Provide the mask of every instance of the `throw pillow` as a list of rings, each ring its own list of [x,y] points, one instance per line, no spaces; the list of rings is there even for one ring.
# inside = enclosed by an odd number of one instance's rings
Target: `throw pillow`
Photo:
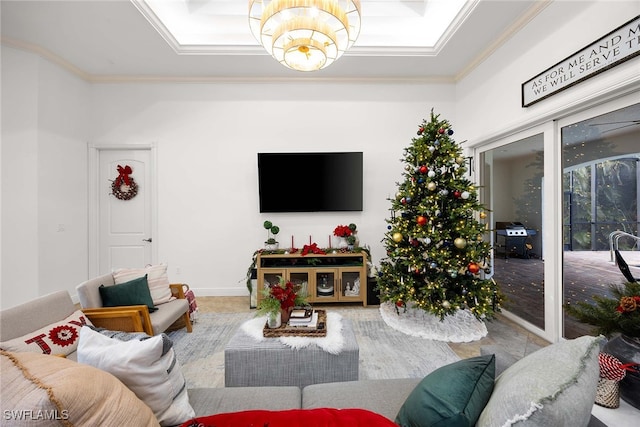
[[[148,285],[154,305],[162,304],[175,299],[171,293],[170,284],[167,273],[167,264],[158,264],[156,265],[149,265],[143,268],[123,268],[115,270],[113,274],[115,284],[121,284],[140,277],[147,275],[147,281]]]
[[[127,306],[134,305],[146,305],[151,313],[157,310],[153,303],[147,283],[146,275],[118,285],[108,286],[100,285],[99,290],[103,305],[105,307]]]
[[[162,426],[171,426],[178,425],[194,417],[195,413],[189,403],[185,380],[175,354],[171,340],[164,334],[151,337],[140,333],[131,334],[117,331],[98,332],[90,327],[83,327],[80,332],[80,342],[78,348],[78,362],[94,366],[112,374],[121,381],[149,406]]]
[[[17,353],[0,351],[0,359],[3,419],[2,425],[22,425],[55,426],[65,425],[80,426],[158,426],[158,422],[150,409],[119,381],[114,376],[93,367],[81,364],[64,358],[34,353]]]
[[[490,355],[464,359],[437,369],[426,376],[410,394],[401,408],[395,420],[400,426],[422,427],[431,426],[464,427],[474,426],[490,396],[494,385],[495,357]]]
[[[184,423],[181,427],[191,427],[195,425],[199,427],[228,427],[251,426],[286,427],[324,427],[328,426],[337,427],[397,427],[392,421],[379,414],[363,409],[349,409],[320,408],[316,409],[296,409],[276,411],[260,410],[253,410],[237,412],[225,413],[202,417]]]
[[[598,354],[602,337],[584,336],[576,339],[559,342],[543,348],[519,360],[506,370],[496,379],[493,393],[479,419],[477,426],[510,426],[516,424],[520,427],[531,426],[549,426],[588,425],[594,402],[599,374]]]
[[[78,343],[80,328],[84,325],[93,325],[81,310],[77,310],[65,319],[55,323],[51,324],[29,334],[0,343],[0,348],[8,351],[19,352],[33,352],[46,354],[63,355],[65,356],[76,351]]]

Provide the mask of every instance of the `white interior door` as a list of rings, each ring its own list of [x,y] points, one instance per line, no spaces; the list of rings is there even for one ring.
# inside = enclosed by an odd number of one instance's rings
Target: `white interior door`
[[[94,264],[98,274],[104,274],[117,268],[130,267],[141,267],[153,262],[153,221],[152,208],[153,202],[152,149],[97,149],[97,156],[97,220],[97,244],[96,251],[97,259]]]

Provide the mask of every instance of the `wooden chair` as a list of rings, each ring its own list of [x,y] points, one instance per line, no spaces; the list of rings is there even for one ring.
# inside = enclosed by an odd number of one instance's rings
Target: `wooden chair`
[[[109,307],[103,307],[99,290],[100,286],[114,286],[115,282],[111,273],[86,281],[76,287],[82,310],[96,327],[127,332],[144,332],[150,335],[160,334],[177,322],[183,322],[187,332],[192,332],[192,327],[189,315],[189,305],[185,297],[185,287],[188,291],[188,284],[170,284],[171,292],[176,299],[166,303],[157,305],[157,311],[149,312],[147,305],[140,305]]]

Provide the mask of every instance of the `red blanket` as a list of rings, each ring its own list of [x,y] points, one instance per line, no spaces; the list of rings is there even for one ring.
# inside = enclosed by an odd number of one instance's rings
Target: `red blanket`
[[[345,409],[319,408],[317,409],[299,409],[276,411],[256,410],[217,414],[198,418],[185,423],[180,427],[311,427],[355,427],[359,426],[366,427],[398,427],[395,423],[379,414],[361,409]]]

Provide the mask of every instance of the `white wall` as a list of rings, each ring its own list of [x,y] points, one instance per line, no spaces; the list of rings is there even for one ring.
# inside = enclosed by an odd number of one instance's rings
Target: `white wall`
[[[468,140],[467,147],[485,142],[494,135],[524,126],[539,120],[554,120],[566,109],[592,99],[598,103],[597,96],[609,93],[620,87],[640,80],[640,61],[637,57],[526,108],[521,108],[521,85],[543,71],[594,42],[640,13],[640,2],[633,0],[618,0],[612,1],[601,0],[597,1],[554,1],[520,31],[471,73],[458,83],[456,89],[456,107],[460,130]]]
[[[2,47],[2,278],[2,307],[7,307],[61,289],[75,294],[75,285],[87,277],[87,169],[86,130],[89,99],[88,85],[46,60],[14,49]]]
[[[468,140],[467,147],[490,140],[490,136],[553,116],[556,112],[639,79],[638,57],[527,108],[521,108],[520,84],[640,13],[640,2],[628,1],[571,2],[555,1],[513,38],[456,85],[402,84],[229,83],[191,84],[88,84],[34,55],[2,46],[2,307],[7,307],[58,288],[75,293],[74,285],[87,278],[87,246],[86,143],[103,144],[156,143],[158,148],[159,212],[158,261],[169,262],[172,280],[187,282],[200,294],[245,295],[244,277],[254,251],[261,246],[265,236],[262,222],[268,218],[281,227],[280,241],[288,243],[292,234],[301,247],[310,236],[323,247],[335,225],[353,222],[359,225],[361,242],[371,245],[375,263],[385,254],[380,242],[385,230],[389,204],[385,199],[395,193],[395,182],[401,180],[402,152],[431,108],[453,123],[456,141]],[[258,214],[256,152],[317,150],[364,151],[365,185],[363,213],[299,214]]]
[[[381,244],[390,207],[387,197],[394,195],[404,165],[400,161],[404,147],[408,146],[423,118],[428,118],[431,107],[454,123],[453,85],[417,85],[275,84],[228,84],[96,84],[92,91],[92,144],[156,143],[158,152],[159,234],[153,240],[158,243],[159,261],[168,262],[171,281],[188,283],[200,295],[246,295],[245,276],[254,252],[262,246],[267,234],[261,224],[268,219],[281,228],[278,238],[282,246],[290,246],[292,235],[298,248],[309,242],[309,236],[321,247],[328,247],[328,239],[336,225],[353,222],[358,225],[361,244],[370,245],[375,263],[385,254]],[[364,155],[364,208],[363,212],[272,214],[260,214],[258,208],[257,153],[279,151],[362,151]],[[314,170],[305,176],[289,176],[292,181],[306,181],[313,192]]]

